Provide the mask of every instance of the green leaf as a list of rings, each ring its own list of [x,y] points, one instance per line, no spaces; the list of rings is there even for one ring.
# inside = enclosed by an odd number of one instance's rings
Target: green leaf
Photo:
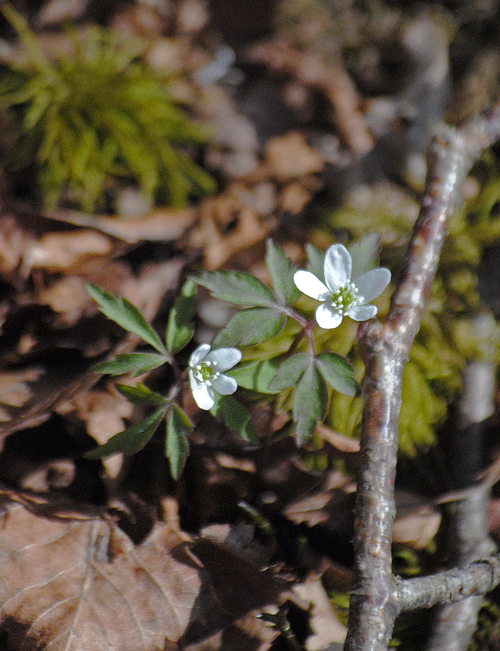
[[[111,360],[96,364],[91,368],[92,372],[108,374],[115,376],[128,374],[132,377],[136,377],[160,366],[169,361],[164,355],[149,353],[132,353],[130,354],[120,354]]]
[[[194,330],[193,320],[195,313],[195,295],[196,285],[193,281],[189,280],[183,284],[180,295],[175,302],[169,314],[165,340],[168,351],[173,355],[183,349],[193,336]]]
[[[251,442],[257,443],[258,439],[257,435],[250,420],[249,412],[236,400],[232,396],[226,395],[221,395],[214,391],[215,403],[210,412],[219,420],[235,433],[245,440]]]
[[[301,293],[295,285],[293,278],[294,272],[294,268],[291,262],[285,255],[283,251],[270,239],[267,240],[266,265],[270,274],[274,291],[280,302],[284,305],[292,305],[300,297]]]
[[[224,372],[235,379],[240,387],[266,394],[272,394],[279,393],[280,389],[275,390],[271,390],[267,387],[276,374],[276,370],[278,363],[275,359],[271,360],[256,361]]]
[[[115,388],[131,402],[136,405],[145,406],[163,405],[167,403],[167,399],[163,396],[152,391],[148,387],[138,382],[136,386],[132,386],[121,384],[115,384]]]
[[[272,307],[276,306],[276,302],[270,289],[254,276],[244,272],[223,271],[211,272],[208,271],[192,277],[194,281],[210,290],[214,297],[227,302],[244,306],[251,306]]]
[[[105,444],[94,449],[84,454],[84,457],[88,459],[98,459],[118,453],[133,454],[137,452],[143,448],[153,435],[164,416],[166,411],[166,407],[161,407],[150,416],[144,420],[111,437]]]
[[[311,356],[306,353],[298,353],[284,360],[278,368],[275,376],[268,385],[268,390],[273,391],[277,391],[294,386],[297,382],[311,360]]]
[[[215,337],[213,343],[214,347],[237,346],[252,345],[262,343],[274,337],[283,327],[286,321],[286,316],[272,308],[255,307],[241,310],[232,317],[227,324]]]
[[[324,273],[324,266],[325,252],[319,249],[313,245],[307,242],[306,249],[308,258],[308,262],[307,269],[317,277],[324,283],[325,282]]]
[[[354,397],[360,393],[360,387],[356,381],[352,376],[354,369],[347,359],[334,353],[321,353],[316,357],[315,362],[317,367],[325,381],[335,390],[342,394]]]
[[[348,249],[352,258],[352,278],[355,280],[361,275],[376,267],[380,246],[380,240],[378,234],[371,233],[366,235],[360,240],[352,244]]]
[[[295,434],[297,445],[301,446],[309,440],[313,433],[318,420],[322,419],[326,408],[327,396],[326,386],[314,363],[310,363],[301,378],[295,390],[293,399],[292,414],[296,427]]]
[[[98,304],[101,312],[126,330],[136,334],[153,347],[160,353],[164,353],[165,349],[161,341],[150,325],[137,308],[124,298],[117,298],[95,285],[91,284],[87,284],[87,289],[90,294]]]
[[[177,405],[173,404],[168,412],[166,423],[165,456],[169,459],[170,471],[174,480],[178,479],[182,473],[189,451],[188,437],[192,431],[193,427],[185,413],[184,413]]]

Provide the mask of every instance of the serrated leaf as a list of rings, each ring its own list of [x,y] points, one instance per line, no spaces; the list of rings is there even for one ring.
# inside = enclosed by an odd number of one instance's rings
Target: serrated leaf
[[[271,391],[277,391],[294,386],[297,382],[311,360],[311,356],[306,353],[298,353],[284,360],[279,366],[274,377],[268,385],[268,389]]]
[[[270,274],[274,291],[279,301],[284,305],[292,305],[300,297],[301,293],[296,286],[293,279],[294,268],[291,262],[285,255],[283,251],[270,239],[267,240],[266,265]]]
[[[109,374],[114,376],[128,374],[132,377],[137,377],[137,376],[150,371],[168,362],[164,355],[149,353],[132,353],[117,355],[114,359],[96,364],[91,368],[92,372],[99,373]]]
[[[314,363],[309,364],[296,387],[293,399],[292,413],[293,419],[296,425],[295,434],[297,445],[301,446],[309,440],[313,433],[318,420],[322,420],[326,407],[327,395],[326,386]]]
[[[235,433],[245,440],[254,443],[258,442],[258,438],[254,428],[250,420],[250,414],[239,402],[229,395],[221,395],[214,391],[215,403],[210,412],[219,420]]]
[[[164,346],[158,336],[137,308],[124,298],[117,298],[95,285],[91,284],[87,284],[87,290],[98,304],[101,312],[126,330],[137,335],[161,353],[165,352]]]
[[[188,435],[192,432],[193,427],[187,416],[177,405],[173,404],[168,412],[166,424],[165,454],[169,461],[170,471],[174,480],[178,479],[182,473],[189,451]]]
[[[277,304],[270,289],[254,276],[245,272],[223,271],[211,272],[207,271],[191,278],[197,283],[209,289],[213,296],[221,300],[231,303],[244,306],[249,306],[272,307]]]
[[[215,337],[213,343],[214,347],[239,346],[259,344],[269,340],[279,333],[283,327],[286,321],[286,316],[282,313],[272,308],[255,307],[241,310],[232,317],[227,324]]]
[[[324,380],[335,390],[342,394],[354,397],[359,394],[360,389],[358,384],[352,376],[354,369],[347,359],[334,353],[320,353],[315,360],[316,365]]]
[[[151,438],[165,415],[166,407],[161,407],[148,417],[142,421],[111,437],[105,444],[94,449],[84,454],[84,457],[88,459],[98,459],[118,453],[133,454],[142,449]]]
[[[180,295],[175,302],[169,314],[165,339],[168,351],[173,355],[183,349],[193,336],[194,328],[193,320],[195,313],[195,295],[196,285],[192,280],[188,280],[183,285]]]
[[[271,380],[274,378],[278,364],[277,360],[264,360],[253,362],[249,364],[235,368],[225,372],[236,380],[240,387],[266,394],[272,394],[279,393],[280,390],[270,390],[268,386]]]
[[[325,252],[319,249],[313,245],[309,243],[306,244],[306,249],[308,260],[307,269],[317,277],[324,283],[325,282],[324,273],[324,268]]]
[[[356,279],[361,275],[376,267],[377,260],[380,248],[380,240],[378,234],[372,233],[366,235],[360,240],[347,247],[352,258],[352,278]]]
[[[131,402],[136,405],[145,406],[163,405],[167,403],[167,399],[163,396],[152,391],[148,387],[138,382],[136,386],[132,386],[121,384],[115,384],[115,388]]]

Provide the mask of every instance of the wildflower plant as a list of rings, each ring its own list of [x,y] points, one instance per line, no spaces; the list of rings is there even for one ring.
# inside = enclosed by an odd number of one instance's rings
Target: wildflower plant
[[[152,407],[151,415],[114,436],[105,444],[87,453],[87,458],[100,458],[118,452],[133,453],[145,446],[162,422],[166,423],[165,454],[169,458],[172,477],[177,478],[182,471],[189,449],[188,442],[193,426],[179,403],[183,387],[189,387],[195,402],[200,409],[208,411],[249,442],[257,444],[258,440],[248,412],[234,396],[238,388],[284,405],[283,394],[287,395],[295,437],[299,445],[306,443],[327,412],[330,399],[335,392],[351,396],[359,394],[359,386],[353,376],[354,368],[348,358],[333,351],[318,351],[317,340],[322,328],[337,328],[345,313],[358,321],[374,317],[378,307],[366,304],[380,294],[390,282],[390,272],[386,269],[373,269],[378,243],[377,237],[370,235],[351,247],[350,252],[341,244],[332,245],[325,254],[308,245],[309,267],[307,271],[296,270],[283,251],[269,239],[267,243],[266,263],[271,281],[271,287],[249,273],[229,271],[202,272],[187,280],[169,314],[164,342],[136,308],[125,299],[114,297],[92,284],[87,288],[104,314],[127,330],[137,335],[156,351],[122,354],[94,366],[95,372],[136,377],[165,364],[172,366],[174,380],[167,396],[162,396],[140,383],[135,386],[118,384],[117,389],[136,405]],[[191,352],[187,362],[185,350],[193,337],[196,300],[196,285],[204,286],[216,298],[241,307],[210,343],[201,343]],[[270,354],[267,359],[242,361],[245,347],[268,342]],[[288,321],[293,323],[295,334],[286,351],[276,344]],[[314,312],[302,292],[322,302]],[[338,303],[338,295],[343,295],[342,307]],[[353,270],[357,274],[354,282],[350,281]]]
[[[92,26],[82,35],[73,34],[73,50],[52,60],[43,51],[23,16],[7,3],[2,3],[1,11],[18,34],[26,52],[26,60],[16,64],[10,61],[3,72],[0,87],[0,107],[11,115],[13,137],[9,155],[4,154],[10,170],[15,171],[35,166],[45,205],[52,207],[64,198],[88,211],[103,206],[106,191],[119,181],[134,182],[146,197],[172,205],[183,205],[190,196],[213,192],[216,184],[211,176],[196,164],[182,148],[186,146],[205,142],[207,135],[174,100],[168,90],[169,79],[161,76],[148,66],[144,56],[148,44],[135,37],[131,38],[113,30]]]

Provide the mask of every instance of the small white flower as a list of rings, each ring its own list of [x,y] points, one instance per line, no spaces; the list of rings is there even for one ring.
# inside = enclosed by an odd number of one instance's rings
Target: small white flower
[[[367,272],[358,277],[355,281],[351,281],[352,265],[352,258],[346,248],[340,244],[329,246],[325,256],[324,269],[325,285],[322,281],[309,271],[300,270],[294,273],[294,281],[298,289],[307,295],[323,303],[316,309],[316,321],[321,328],[330,329],[338,327],[342,321],[344,314],[356,321],[362,321],[375,317],[378,307],[367,304],[381,294],[390,282],[391,275],[389,270],[385,268],[378,268]]]
[[[211,346],[207,343],[203,343],[191,354],[189,362],[189,377],[192,394],[198,406],[205,411],[212,408],[215,402],[214,390],[223,395],[233,394],[237,388],[237,383],[235,379],[222,373],[234,366],[241,360],[242,355],[241,351],[235,348],[222,348],[211,351]]]

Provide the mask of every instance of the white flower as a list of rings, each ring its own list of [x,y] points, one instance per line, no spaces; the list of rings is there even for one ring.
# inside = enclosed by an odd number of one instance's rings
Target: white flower
[[[197,404],[201,409],[208,410],[212,408],[215,402],[214,390],[223,395],[233,394],[237,388],[237,383],[235,379],[222,373],[231,368],[241,360],[242,355],[241,351],[235,348],[222,348],[211,351],[211,346],[207,343],[203,343],[191,354],[189,362],[189,377],[192,394]]]
[[[323,303],[316,309],[316,321],[321,328],[332,329],[339,326],[345,314],[357,321],[362,321],[375,317],[378,307],[367,304],[383,292],[390,281],[391,275],[389,270],[385,268],[377,268],[361,275],[355,281],[351,281],[352,265],[352,258],[346,248],[340,244],[330,246],[326,253],[324,264],[324,275],[326,286],[322,281],[309,271],[300,270],[294,273],[294,281],[298,289],[307,295]]]

